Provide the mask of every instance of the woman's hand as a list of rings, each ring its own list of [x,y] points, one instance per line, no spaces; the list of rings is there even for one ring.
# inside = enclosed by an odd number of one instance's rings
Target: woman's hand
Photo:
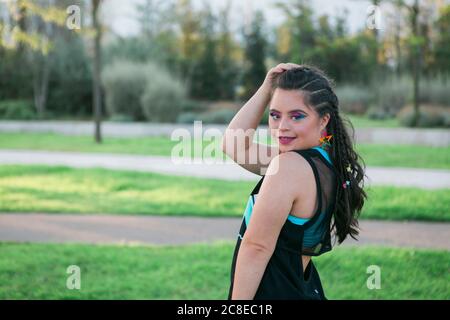
[[[276,66],[270,69],[267,74],[264,81],[263,85],[271,87],[272,86],[272,82],[277,75],[287,70],[289,70],[295,68],[300,67],[300,65],[292,63],[281,63]]]

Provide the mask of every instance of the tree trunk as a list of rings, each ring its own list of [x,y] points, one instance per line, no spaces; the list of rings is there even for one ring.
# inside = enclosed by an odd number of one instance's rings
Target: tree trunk
[[[33,84],[34,102],[38,117],[41,119],[45,117],[48,97],[48,90],[50,74],[51,57],[51,53],[47,52],[35,52],[30,50],[29,54],[31,65],[35,65],[34,69],[35,71],[33,79]],[[55,31],[53,25],[49,22],[43,22],[43,25],[40,25],[36,17],[32,17],[30,21],[33,29],[33,25],[37,32],[41,27],[43,34],[47,39],[48,42],[54,39]],[[54,0],[48,0],[48,7],[54,6]]]
[[[413,100],[414,111],[413,120],[413,126],[417,128],[420,114],[419,111],[419,86],[420,82],[421,52],[421,45],[419,37],[421,35],[419,34],[418,21],[419,9],[418,0],[415,0],[414,4],[411,9],[412,9],[412,30],[414,39],[413,50],[412,65],[413,63],[413,81],[414,85]]]
[[[43,59],[42,64],[42,68],[37,67],[34,77],[33,81],[34,101],[35,107],[37,112],[38,118],[42,119],[45,116],[47,100],[48,92],[48,88],[50,69],[50,63],[48,55],[43,55],[42,58]],[[34,54],[35,57],[41,53],[37,53],[39,54]],[[36,61],[33,62],[36,63]]]
[[[396,8],[398,12],[395,18],[395,36],[394,34],[395,39],[395,43],[396,61],[397,59],[396,68],[396,74],[399,79],[402,73],[402,60],[400,32],[401,28],[401,15],[400,13],[402,8],[401,7],[399,3],[396,3]]]
[[[100,4],[101,0],[92,0],[92,13],[93,25],[95,33],[94,44],[93,71],[93,106],[95,125],[95,141],[100,144],[102,140],[101,133],[101,92],[100,73],[100,69],[101,59],[100,61],[101,49],[100,45],[101,37],[101,28],[98,19],[98,11]]]

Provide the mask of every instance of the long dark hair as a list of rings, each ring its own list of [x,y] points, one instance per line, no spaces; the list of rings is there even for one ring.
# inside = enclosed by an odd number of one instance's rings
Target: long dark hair
[[[364,190],[365,162],[353,149],[354,133],[354,128],[349,118],[342,117],[339,111],[339,101],[333,89],[333,84],[323,71],[313,66],[303,65],[286,71],[275,77],[272,84],[273,90],[277,88],[288,90],[301,90],[306,104],[317,112],[320,118],[328,113],[330,117],[326,130],[328,135],[332,135],[331,146],[328,150],[337,175],[336,205],[334,209],[332,230],[334,230],[339,243],[343,242],[349,234],[354,240],[359,233],[358,220],[360,213],[367,195]],[[348,133],[344,121],[352,131],[352,141]],[[351,181],[349,185],[342,187],[347,181]],[[358,161],[362,161],[363,167]]]

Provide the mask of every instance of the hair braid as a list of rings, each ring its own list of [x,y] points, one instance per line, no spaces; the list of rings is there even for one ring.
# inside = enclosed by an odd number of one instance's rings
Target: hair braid
[[[335,194],[335,205],[333,215],[333,221],[332,230],[334,230],[340,244],[342,243],[348,235],[355,239],[358,234],[358,218],[367,196],[364,190],[365,163],[353,149],[354,133],[354,127],[348,119],[343,120],[339,112],[339,101],[333,89],[332,81],[328,79],[324,72],[314,67],[304,65],[285,72],[275,79],[273,83],[273,89],[279,88],[289,90],[301,90],[305,99],[305,103],[315,109],[320,117],[330,113],[330,120],[327,125],[327,132],[334,137],[329,151],[336,171],[337,187]],[[352,129],[352,140],[351,140],[343,121],[347,122]],[[351,183],[343,187],[347,180]],[[360,159],[364,165],[363,168],[359,163]]]

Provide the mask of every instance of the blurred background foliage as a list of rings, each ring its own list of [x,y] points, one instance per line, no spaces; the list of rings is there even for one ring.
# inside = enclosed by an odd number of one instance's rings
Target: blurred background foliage
[[[226,1],[219,11],[215,10],[205,1],[199,9],[189,0],[146,0],[135,4],[140,31],[137,35],[122,37],[103,26],[105,36],[102,42],[102,78],[103,111],[105,119],[117,121],[138,121],[191,123],[194,119],[210,123],[228,123],[241,105],[259,88],[268,69],[279,62],[310,63],[323,68],[335,81],[341,109],[346,113],[382,120],[396,118],[405,126],[438,127],[449,127],[450,19],[450,5],[444,1],[367,1],[383,6],[384,30],[371,29],[363,25],[355,32],[350,32],[346,20],[347,11],[341,11],[332,16],[316,14],[308,0],[290,0],[274,3],[284,19],[276,27],[269,27],[263,12],[255,11],[250,22],[242,23],[237,33],[230,30],[230,16],[232,1]],[[70,30],[60,20],[68,5],[77,4],[83,12],[89,12],[90,1],[17,0],[0,4],[2,11],[0,19],[0,119],[90,119],[92,115],[92,49],[88,26],[80,31]],[[15,45],[7,45],[14,34],[11,30],[21,31]],[[413,121],[417,103],[420,107],[420,121]],[[416,82],[419,88],[417,98],[414,90]],[[30,43],[50,44],[46,46],[31,45]],[[89,16],[82,22],[88,25]],[[261,122],[267,121],[267,114]]]

